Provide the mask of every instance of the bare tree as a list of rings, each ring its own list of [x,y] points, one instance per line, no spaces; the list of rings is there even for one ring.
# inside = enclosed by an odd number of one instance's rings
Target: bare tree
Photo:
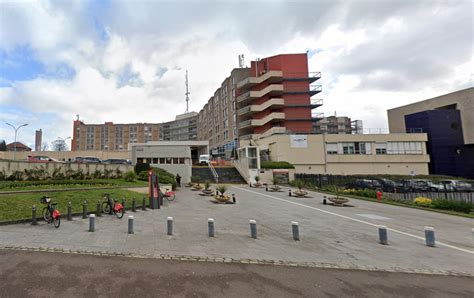
[[[65,140],[59,139],[56,140],[51,143],[53,151],[68,151],[69,149],[68,145],[66,144]]]
[[[47,142],[43,142],[41,146],[41,150],[44,151],[48,151],[49,147],[49,146]]]

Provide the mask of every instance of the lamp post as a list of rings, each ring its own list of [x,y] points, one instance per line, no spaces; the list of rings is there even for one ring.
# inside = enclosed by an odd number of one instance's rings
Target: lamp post
[[[17,137],[17,133],[20,128],[28,125],[27,123],[19,126],[17,127],[16,127],[13,125],[9,123],[5,123],[8,125],[13,128],[15,132],[14,139],[14,151],[13,160],[16,160],[16,147]]]

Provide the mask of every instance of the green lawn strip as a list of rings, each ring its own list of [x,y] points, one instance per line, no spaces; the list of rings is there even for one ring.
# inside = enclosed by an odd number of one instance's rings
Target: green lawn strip
[[[122,179],[96,179],[92,180],[88,180],[54,181],[55,180],[47,181],[42,181],[37,185],[25,185],[25,182],[20,182],[0,181],[0,191],[10,191],[29,190],[52,189],[75,188],[91,188],[96,187],[119,186],[128,186],[132,187],[137,186],[147,186],[147,181],[141,181],[137,180],[132,182],[128,182]]]
[[[61,213],[63,219],[66,219],[67,213],[67,205],[69,201],[72,203],[72,209],[73,213],[82,213],[82,203],[86,200],[88,203],[88,211],[95,211],[96,207],[97,201],[103,201],[103,194],[106,192],[110,193],[112,198],[116,198],[121,202],[122,198],[126,198],[126,204],[127,208],[131,207],[133,197],[137,200],[137,206],[141,206],[143,195],[132,191],[121,189],[111,190],[89,190],[79,191],[57,192],[51,193],[51,197],[53,201],[58,203],[56,206]],[[45,205],[40,203],[40,198],[44,195],[49,195],[47,191],[43,193],[33,194],[21,194],[0,196],[0,222],[19,220],[31,218],[31,210],[33,205],[37,205],[37,215],[40,219],[42,215],[42,210]]]
[[[411,208],[424,210],[451,215],[459,216],[469,218],[474,218],[474,214],[473,212],[469,213],[465,213],[448,210],[429,208],[413,205],[386,199],[382,199],[381,203],[374,198],[371,198],[353,195],[347,194],[339,194],[340,197],[345,197],[362,200],[392,205]],[[311,190],[318,192],[327,194],[336,195],[336,194],[328,191],[320,190]]]

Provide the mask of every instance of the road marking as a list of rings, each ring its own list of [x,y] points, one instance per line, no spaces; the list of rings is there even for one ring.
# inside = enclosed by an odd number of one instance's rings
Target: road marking
[[[380,220],[391,220],[391,218],[381,216],[374,214],[356,214],[357,216],[364,217],[371,219]]]
[[[299,206],[315,210],[324,213],[328,214],[353,221],[368,225],[375,227],[379,227],[379,224],[375,224],[365,221],[361,220],[351,217],[324,210],[319,208],[314,207],[299,203],[276,197],[262,193],[257,192],[236,186],[233,187],[241,190],[259,195],[273,199]],[[473,251],[455,246],[442,242],[436,241],[437,245],[446,247],[454,249],[465,253],[474,254],[474,251]],[[426,238],[419,236],[405,232],[391,228],[387,228],[387,230],[424,241]]]

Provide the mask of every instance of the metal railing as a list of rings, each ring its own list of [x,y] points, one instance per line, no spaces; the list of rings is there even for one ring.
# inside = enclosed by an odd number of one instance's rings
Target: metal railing
[[[215,166],[213,166],[211,161],[209,161],[208,164],[208,166],[211,172],[214,177],[215,182],[218,183],[218,174],[214,167]]]

